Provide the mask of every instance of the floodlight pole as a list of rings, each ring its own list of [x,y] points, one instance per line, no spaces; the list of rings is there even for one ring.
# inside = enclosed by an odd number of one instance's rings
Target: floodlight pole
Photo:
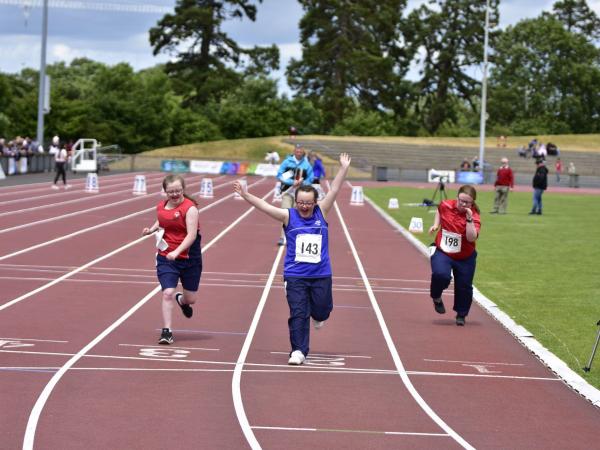
[[[489,7],[490,1],[486,0],[485,26],[484,31],[484,44],[483,67],[482,87],[481,98],[480,134],[479,168],[482,174],[482,179],[483,181],[484,169],[485,136],[486,132],[486,110],[487,88],[488,53],[489,16]]]
[[[39,79],[38,106],[37,131],[37,139],[38,145],[44,145],[44,106],[46,83],[45,84],[46,72],[46,51],[48,27],[48,0],[44,0],[43,9],[42,38],[41,53],[41,57]]]

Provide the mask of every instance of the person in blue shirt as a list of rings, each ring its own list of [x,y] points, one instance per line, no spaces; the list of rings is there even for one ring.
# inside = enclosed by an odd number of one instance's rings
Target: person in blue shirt
[[[294,152],[285,159],[281,164],[278,170],[277,179],[281,182],[282,200],[281,208],[286,209],[294,207],[295,191],[300,186],[308,186],[312,185],[313,179],[313,168],[305,154],[305,150],[300,144],[296,144],[294,148]],[[281,246],[285,244],[284,234],[283,231],[277,244]]]
[[[287,299],[290,311],[288,323],[291,347],[288,365],[302,365],[309,352],[310,322],[312,317],[314,329],[320,329],[329,317],[333,308],[332,285],[332,273],[328,249],[328,225],[326,218],[333,206],[337,195],[347,174],[351,160],[349,154],[343,153],[340,156],[340,168],[331,185],[330,189],[323,200],[317,201],[318,193],[312,185],[298,187],[295,191],[295,208],[279,208],[250,193],[238,182],[234,182],[234,191],[256,208],[282,223],[287,243],[284,265],[284,279]]]

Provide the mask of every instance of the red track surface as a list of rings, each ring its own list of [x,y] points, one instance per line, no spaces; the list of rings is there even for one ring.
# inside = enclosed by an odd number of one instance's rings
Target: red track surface
[[[255,210],[227,229],[250,208],[246,202],[232,198],[231,177],[214,178],[215,199],[201,199],[200,214],[205,251],[199,303],[191,320],[176,315],[173,347],[156,346],[160,323],[160,294],[149,295],[156,287],[152,239],[139,239],[141,229],[154,221],[161,174],[147,174],[149,195],[132,196],[133,174],[100,178],[100,194],[85,194],[81,180],[69,191],[53,191],[43,184],[0,189],[0,399],[0,448],[80,449],[247,448],[253,443],[265,449],[326,448],[387,449],[408,448],[587,449],[597,447],[600,411],[569,389],[475,305],[465,327],[455,327],[452,315],[440,316],[434,313],[428,294],[429,262],[369,207],[349,205],[350,190],[346,185],[337,199],[341,217],[349,232],[349,242],[337,212],[330,213],[330,249],[334,273],[334,313],[323,329],[311,334],[311,355],[303,367],[288,367],[287,311],[279,262],[272,284],[269,275],[278,255],[276,223]],[[249,178],[252,192],[263,196],[273,188],[273,179]],[[188,185],[198,191],[200,177],[188,176]],[[367,277],[363,280],[352,246]]]

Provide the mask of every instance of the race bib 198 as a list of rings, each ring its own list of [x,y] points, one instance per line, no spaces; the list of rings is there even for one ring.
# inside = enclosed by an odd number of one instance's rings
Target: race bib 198
[[[295,262],[318,263],[321,261],[321,257],[322,235],[310,234],[300,234],[296,236],[296,245]]]
[[[446,253],[452,254],[453,253],[459,253],[461,249],[461,244],[462,236],[456,233],[450,232],[442,228],[442,235],[440,244],[440,248]]]

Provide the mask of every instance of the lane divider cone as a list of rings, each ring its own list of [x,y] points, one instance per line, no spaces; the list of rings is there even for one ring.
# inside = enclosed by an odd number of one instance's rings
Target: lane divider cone
[[[85,192],[90,193],[98,193],[99,191],[99,186],[98,175],[95,173],[88,173],[86,179]]]
[[[205,198],[214,198],[212,178],[203,178],[201,181],[200,193],[200,197]]]
[[[363,190],[362,186],[352,186],[351,202],[349,202],[353,205],[363,205],[364,203],[364,197]]]
[[[146,179],[145,175],[136,175],[134,180],[133,191],[133,195],[147,195]]]

